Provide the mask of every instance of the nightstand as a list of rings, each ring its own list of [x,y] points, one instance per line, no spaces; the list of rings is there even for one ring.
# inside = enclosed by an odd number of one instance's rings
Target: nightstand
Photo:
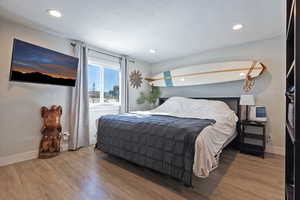
[[[243,153],[264,157],[265,148],[266,142],[265,127],[266,123],[265,122],[251,121],[241,121],[240,125],[241,127],[241,137],[240,152]]]

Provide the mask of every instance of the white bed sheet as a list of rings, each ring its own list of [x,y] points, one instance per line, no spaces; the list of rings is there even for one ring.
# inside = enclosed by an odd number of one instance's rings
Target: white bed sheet
[[[210,172],[217,168],[219,163],[219,157],[222,152],[223,148],[224,148],[234,139],[237,134],[235,130],[235,125],[234,127],[224,124],[220,123],[216,123],[216,124],[209,126],[202,130],[202,131],[198,136],[196,140],[195,147],[195,152],[193,170],[195,176],[199,177],[204,178],[208,177]]]
[[[193,170],[195,176],[199,177],[204,178],[208,177],[210,172],[218,167],[219,156],[225,146],[233,140],[236,135],[236,123],[238,119],[234,112],[224,102],[208,100],[198,100],[181,97],[172,97],[163,104],[157,108],[149,111],[138,111],[133,113],[145,115],[146,114],[167,115],[171,116],[182,117],[206,119],[212,119],[216,120],[216,123],[205,128],[199,135],[196,140],[195,147],[195,152]]]

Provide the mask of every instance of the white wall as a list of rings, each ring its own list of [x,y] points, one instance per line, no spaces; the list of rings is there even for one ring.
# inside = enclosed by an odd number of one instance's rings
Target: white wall
[[[27,83],[9,82],[9,77],[13,43],[13,39],[16,38],[66,54],[72,55],[72,49],[68,40],[54,36],[38,31],[27,28],[21,25],[8,22],[0,19],[0,98],[0,159],[6,156],[38,150],[41,135],[40,131],[42,124],[40,113],[40,108],[43,106],[60,105],[63,107],[62,126],[64,131],[69,130],[69,105],[71,93],[71,87],[36,84]]]
[[[130,111],[145,110],[149,109],[150,107],[149,105],[145,104],[140,105],[136,103],[137,98],[140,96],[140,92],[145,92],[150,90],[150,86],[144,79],[141,87],[137,89],[130,86],[129,87],[129,109]],[[142,74],[142,76],[143,78],[152,76],[151,75],[151,65],[147,63],[139,61],[134,62],[136,63],[129,63],[129,75],[132,71],[137,70],[139,70]]]
[[[258,60],[262,62],[267,66],[268,70],[265,74],[256,81],[255,88],[250,92],[256,96],[257,105],[266,105],[268,114],[267,134],[271,136],[271,141],[267,146],[267,151],[272,152],[283,153],[284,139],[285,130],[284,129],[285,116],[284,112],[285,102],[284,94],[285,86],[285,42],[284,37],[277,37],[271,39],[249,43],[237,46],[209,51],[196,55],[168,61],[152,65],[152,74],[154,74],[179,67],[195,64],[229,61],[240,60]],[[201,86],[165,88],[161,88],[162,97],[167,97],[179,95],[189,97],[222,96],[239,96],[244,93],[242,88],[243,82],[241,81],[234,82]]]

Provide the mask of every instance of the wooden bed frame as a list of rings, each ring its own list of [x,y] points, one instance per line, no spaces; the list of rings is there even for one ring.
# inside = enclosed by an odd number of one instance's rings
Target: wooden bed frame
[[[241,117],[240,102],[240,97],[189,97],[187,98],[196,99],[201,99],[212,100],[221,101],[227,104],[236,114],[239,118]],[[231,147],[237,150],[241,149],[240,148],[240,120],[239,120],[236,127],[237,135],[235,139],[227,146],[230,147]],[[164,97],[165,98],[159,98],[159,105],[163,104],[168,98]]]

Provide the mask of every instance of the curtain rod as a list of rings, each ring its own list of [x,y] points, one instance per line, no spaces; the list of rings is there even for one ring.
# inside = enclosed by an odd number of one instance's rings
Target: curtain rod
[[[93,51],[97,53],[98,53],[110,56],[112,57],[121,59],[123,57],[119,56],[118,56],[107,53],[93,49],[88,47],[88,50]]]
[[[121,56],[119,56],[108,53],[101,51],[93,49],[94,48],[87,47],[88,50],[93,51],[97,53],[103,54],[109,56],[120,59],[123,57]],[[129,62],[135,63],[135,60],[133,58],[127,57]],[[71,44],[73,47],[76,46],[76,45],[77,44],[72,42]]]
[[[114,55],[104,52],[93,49],[88,47],[88,50],[94,51],[94,52],[106,55],[116,58],[121,59],[122,57],[123,56],[118,56]],[[129,57],[127,57],[128,61],[134,63],[135,63],[135,60]]]

